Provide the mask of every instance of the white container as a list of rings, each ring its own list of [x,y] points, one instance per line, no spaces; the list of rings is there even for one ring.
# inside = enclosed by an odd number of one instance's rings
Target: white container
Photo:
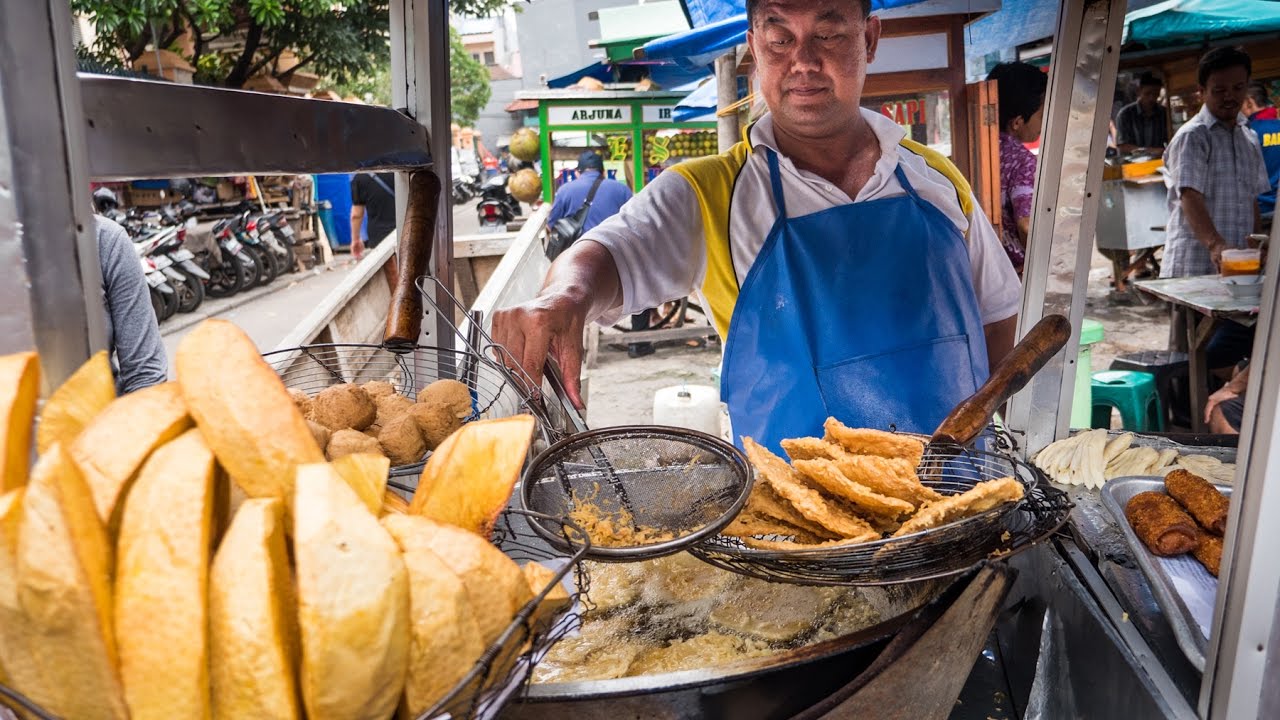
[[[721,437],[721,403],[718,390],[712,387],[697,385],[680,385],[660,389],[654,394],[653,417],[654,424],[686,428],[709,434],[717,437]]]

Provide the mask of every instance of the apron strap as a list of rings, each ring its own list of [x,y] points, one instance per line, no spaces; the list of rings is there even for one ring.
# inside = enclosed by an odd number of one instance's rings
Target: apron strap
[[[908,180],[903,169],[901,161],[895,166],[895,176],[906,193],[916,202],[921,202],[921,198]]]
[[[776,207],[780,218],[786,218],[787,216],[777,153],[770,148],[766,148],[766,155],[768,162],[770,173],[770,178]]]

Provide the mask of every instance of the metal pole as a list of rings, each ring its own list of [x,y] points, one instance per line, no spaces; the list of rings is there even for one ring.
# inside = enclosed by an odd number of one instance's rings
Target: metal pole
[[[717,84],[717,110],[723,110],[737,102],[737,55],[735,49],[715,59],[715,77]],[[719,152],[725,152],[740,141],[740,129],[737,112],[724,115],[717,114],[717,135]]]
[[[1114,91],[1126,0],[1062,0],[1044,111],[1046,122],[1040,149],[1018,337],[1022,336],[1046,314],[1057,313],[1070,317],[1074,331],[1066,349],[1033,378],[1030,384],[1010,401],[1009,426],[1027,432],[1022,448],[1031,454],[1066,433],[1070,417],[1076,371],[1077,349],[1085,302],[1107,136],[1108,114],[1097,112],[1100,98],[1110,98]]]
[[[0,98],[5,149],[0,150],[0,262],[4,275],[0,288],[0,352],[37,348],[40,352],[46,389],[61,383],[94,351],[106,345],[101,273],[84,158],[83,116],[72,41],[72,18],[66,0],[30,0],[0,3]]]
[[[1237,462],[1237,473],[1225,540],[1214,617],[1206,657],[1199,707],[1201,716],[1215,720],[1280,717],[1280,687],[1275,678],[1280,665],[1280,565],[1272,554],[1280,544],[1280,523],[1275,522],[1280,503],[1280,419],[1280,305],[1280,285],[1276,280],[1280,267],[1280,253],[1270,253],[1266,271],[1267,280],[1255,336]],[[1280,223],[1272,228],[1271,247],[1280,247]]]

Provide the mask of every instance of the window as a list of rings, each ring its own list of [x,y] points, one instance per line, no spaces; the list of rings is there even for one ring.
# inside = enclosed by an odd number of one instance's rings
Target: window
[[[487,51],[483,53],[484,60],[483,61],[486,66],[491,66],[496,64],[495,59],[495,55],[493,51]]]
[[[470,54],[472,58],[474,61],[479,62],[481,61],[481,57],[480,53],[472,53]]]

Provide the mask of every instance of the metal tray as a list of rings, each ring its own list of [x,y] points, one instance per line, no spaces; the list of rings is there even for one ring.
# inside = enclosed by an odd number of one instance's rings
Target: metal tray
[[[1163,478],[1142,476],[1115,479],[1102,486],[1101,495],[1104,507],[1110,512],[1137,562],[1150,583],[1153,595],[1173,630],[1177,643],[1192,665],[1202,672],[1205,666],[1205,654],[1218,588],[1217,580],[1190,554],[1173,557],[1160,557],[1151,553],[1137,537],[1125,516],[1124,509],[1129,500],[1140,492],[1165,490]],[[1214,484],[1217,489],[1230,497],[1232,487]]]

